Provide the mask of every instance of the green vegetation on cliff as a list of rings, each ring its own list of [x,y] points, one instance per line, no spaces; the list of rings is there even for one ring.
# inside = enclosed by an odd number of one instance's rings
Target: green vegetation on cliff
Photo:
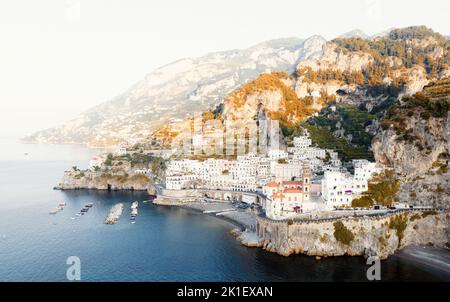
[[[335,104],[335,111],[329,107],[320,111],[317,116],[313,116],[306,121],[300,124],[291,127],[282,125],[282,132],[285,137],[290,137],[300,135],[303,129],[307,129],[310,134],[313,143],[321,148],[336,150],[344,161],[349,161],[353,159],[363,159],[374,160],[373,154],[370,148],[373,136],[365,131],[365,127],[371,123],[375,116],[363,110],[348,104]],[[342,132],[341,138],[333,134],[336,132]]]
[[[370,65],[363,73],[365,83],[370,85],[382,83],[382,78],[386,76],[391,76],[394,69],[406,68],[410,68],[416,65],[424,67],[427,73],[430,78],[437,78],[439,73],[445,70],[450,63],[450,59],[448,51],[450,50],[450,41],[445,37],[424,26],[418,26],[392,30],[389,35],[371,40],[358,38],[339,38],[332,41],[338,45],[337,51],[349,52],[347,51],[369,53],[374,59],[374,63]],[[438,49],[442,49],[444,53],[442,57],[436,58],[434,54]],[[399,59],[397,64],[392,65],[388,57],[393,57]],[[396,85],[401,85],[404,79],[400,78]]]
[[[341,71],[336,68],[321,69],[315,70],[309,67],[301,67],[296,74],[303,77],[303,81],[324,84],[330,81],[335,81],[346,84],[359,86],[367,91],[370,96],[387,96],[389,101],[374,107],[373,112],[387,109],[393,103],[391,98],[397,98],[409,79],[408,70],[415,66],[423,67],[429,79],[437,79],[450,66],[450,41],[445,37],[423,26],[392,30],[389,35],[373,39],[351,38],[337,38],[330,42],[336,45],[336,52],[346,55],[352,53],[356,55],[367,56],[372,60],[361,70],[353,71],[345,70]],[[391,81],[385,82],[386,76]]]
[[[413,117],[424,120],[428,120],[430,117],[439,118],[443,118],[447,116],[450,108],[450,78],[446,78],[441,80],[435,81],[424,87],[424,89],[412,96],[406,96],[396,103],[387,111],[385,116],[381,121],[381,127],[385,130],[392,128],[398,136],[397,140],[404,140],[413,143],[417,138],[414,134],[414,129],[408,129],[407,124],[407,120]],[[418,146],[420,150],[424,146]]]
[[[364,193],[364,195],[358,198],[352,200],[352,207],[371,207],[375,204],[384,206],[391,207],[400,188],[400,183],[398,179],[394,175],[393,171],[388,170],[376,176],[369,182],[368,191]]]
[[[349,245],[354,238],[354,236],[352,232],[344,225],[342,221],[337,221],[333,223],[334,229],[334,236],[337,241],[341,242],[346,245]]]
[[[399,245],[400,245],[404,235],[404,231],[406,230],[408,221],[408,216],[405,214],[401,214],[403,215],[398,215],[391,217],[389,224],[389,228],[395,230],[397,236],[399,240]]]
[[[365,127],[371,123],[375,116],[369,113],[365,110],[360,109],[352,105],[346,104],[337,104],[334,111],[329,108],[322,111],[319,116],[308,119],[308,123],[311,125],[319,126],[328,128],[332,133],[338,130],[343,130],[346,135],[350,135],[351,137],[350,143],[356,146],[370,146],[373,137],[369,133],[365,131]]]

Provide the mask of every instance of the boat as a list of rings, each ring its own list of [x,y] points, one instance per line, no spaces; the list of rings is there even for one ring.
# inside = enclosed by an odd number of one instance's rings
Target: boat
[[[60,207],[62,207],[66,206],[66,203],[65,202],[61,202],[57,205]]]
[[[93,206],[94,204],[93,203],[89,203],[84,206],[88,208],[94,207]]]
[[[131,209],[137,209],[138,205],[138,201],[134,201],[131,206]]]
[[[79,216],[83,215],[80,213],[76,213],[75,215],[79,217]]]
[[[49,214],[57,214],[58,213],[58,209],[57,209],[50,211]]]

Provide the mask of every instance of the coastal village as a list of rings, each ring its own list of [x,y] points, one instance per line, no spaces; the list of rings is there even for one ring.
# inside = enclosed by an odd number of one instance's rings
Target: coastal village
[[[312,146],[311,140],[306,129],[303,135],[294,138],[292,147],[288,147],[287,150],[273,149],[262,155],[250,154],[239,156],[234,160],[209,158],[203,161],[188,159],[181,159],[171,160],[167,167],[165,181],[165,190],[203,189],[210,190],[242,192],[238,201],[250,206],[255,205],[260,206],[269,218],[276,219],[283,219],[298,216],[299,214],[343,208],[349,208],[353,199],[360,196],[368,189],[368,182],[375,173],[381,172],[381,168],[374,163],[364,159],[360,160],[353,160],[351,168],[354,172],[350,173],[348,168],[344,167],[338,157],[338,153],[333,150],[327,150]],[[234,201],[228,196],[228,201]],[[259,204],[258,200],[264,200]]]
[[[227,220],[237,226],[232,232],[243,245],[260,248],[286,256],[299,253],[320,257],[349,255],[386,258],[398,249],[411,244],[431,244],[441,245],[448,241],[446,232],[448,215],[445,209],[423,206],[414,206],[399,202],[387,192],[383,203],[361,204],[371,193],[371,186],[379,184],[396,186],[395,182],[388,183],[390,169],[365,159],[356,159],[346,162],[341,161],[336,150],[318,148],[313,144],[309,133],[305,128],[300,136],[293,137],[292,142],[284,149],[268,149],[267,153],[239,155],[234,159],[208,157],[203,159],[196,159],[186,156],[176,156],[174,150],[147,150],[122,146],[113,153],[93,157],[88,170],[82,171],[84,178],[103,173],[129,174],[128,179],[145,178],[145,186],[136,186],[136,180],[121,188],[102,183],[102,189],[115,190],[127,189],[136,190],[146,190],[153,196],[153,204],[160,206],[175,206]],[[112,208],[106,222],[115,224],[120,216]],[[66,183],[61,183],[59,189],[74,189]],[[162,172],[155,171],[155,162],[163,166]],[[65,174],[81,173],[71,169]],[[125,165],[126,158],[131,161]],[[144,161],[137,161],[145,157]]]
[[[338,38],[324,44],[320,56],[297,63],[294,73],[266,71],[220,99],[220,104],[197,115],[187,115],[179,121],[161,126],[137,143],[130,137],[121,137],[117,144],[128,142],[117,150],[94,157],[85,171],[74,167],[66,171],[56,189],[67,190],[82,189],[147,191],[156,206],[176,206],[228,220],[238,227],[234,234],[242,244],[263,249],[286,256],[299,253],[319,257],[351,255],[386,258],[397,250],[412,244],[448,247],[449,162],[448,139],[448,126],[449,90],[448,65],[437,60],[444,57],[448,39],[422,26],[392,30],[388,36],[371,39]],[[237,148],[241,140],[247,142],[253,132],[267,130],[270,121],[278,121],[277,141],[284,145],[252,149],[244,147],[244,152],[224,155],[212,149]],[[224,144],[223,128],[231,138],[239,138],[229,146],[226,136]],[[415,48],[408,47],[418,39],[423,42]]]

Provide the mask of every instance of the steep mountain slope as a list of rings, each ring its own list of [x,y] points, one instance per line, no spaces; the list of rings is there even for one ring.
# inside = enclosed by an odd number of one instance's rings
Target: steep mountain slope
[[[243,50],[235,50],[212,53],[202,57],[183,59],[159,68],[152,72],[124,93],[107,102],[93,108],[83,113],[77,118],[64,124],[60,127],[40,131],[24,139],[33,142],[68,143],[81,143],[99,146],[116,144],[123,141],[136,142],[147,136],[154,130],[168,122],[183,118],[195,111],[201,111],[213,107],[222,101],[223,97],[247,81],[255,78],[264,71],[271,70],[293,72],[297,63],[303,60],[320,56],[325,40],[317,35],[305,40],[295,38],[281,39],[265,42]]]
[[[370,140],[379,130],[379,119],[383,117],[386,111],[404,95],[411,95],[419,91],[431,81],[448,77],[450,60],[449,52],[450,48],[450,42],[447,38],[423,26],[391,30],[387,35],[375,37],[371,39],[351,38],[339,38],[329,42],[325,45],[323,55],[318,58],[300,62],[297,68],[297,78],[294,88],[297,94],[301,98],[314,92],[318,95],[326,95],[336,98],[332,104],[335,111],[325,109],[319,112],[317,117],[309,118],[306,125],[316,136],[315,143],[337,148],[343,157],[349,159],[361,156],[371,159]],[[350,114],[361,120],[356,124],[346,117]]]
[[[392,168],[402,181],[398,198],[402,201],[417,204],[450,207],[450,175],[448,171],[450,155],[449,145],[450,133],[449,111],[450,107],[450,77],[430,83],[420,92],[412,96],[403,98],[388,110],[387,114],[381,121],[381,128],[374,139],[372,144],[375,157],[377,161]]]
[[[430,81],[446,77],[449,73],[449,55],[450,43],[447,38],[425,27],[420,26],[393,30],[387,34],[369,39],[355,38],[339,38],[326,43],[323,48],[323,53],[317,57],[302,61],[298,64],[295,72],[289,76],[281,72],[266,73],[237,89],[226,97],[222,105],[214,115],[221,123],[234,126],[237,130],[247,123],[260,117],[268,117],[279,120],[285,140],[289,142],[290,137],[299,133],[300,128],[307,127],[312,134],[313,142],[319,146],[336,149],[345,160],[360,158],[374,159],[370,142],[379,129],[379,120],[392,105],[403,95],[411,95],[420,90]],[[155,133],[153,139],[166,142],[177,135],[177,129],[184,129],[179,125],[170,125]]]

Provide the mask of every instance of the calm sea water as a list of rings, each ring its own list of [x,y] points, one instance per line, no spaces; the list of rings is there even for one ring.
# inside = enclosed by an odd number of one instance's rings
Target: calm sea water
[[[81,261],[81,278],[85,281],[366,281],[366,267],[364,259],[357,257],[345,257],[316,260],[312,257],[300,256],[283,257],[257,249],[243,247],[229,233],[233,226],[219,219],[177,208],[160,207],[140,202],[136,224],[129,224],[130,202],[148,200],[148,195],[137,192],[55,191],[51,188],[58,182],[64,170],[74,165],[86,167],[88,158],[99,151],[73,146],[57,146],[25,145],[3,139],[0,157],[0,281],[66,281],[67,260],[68,256],[78,256]],[[419,267],[401,257],[393,257],[382,263],[382,280],[417,281],[434,281],[445,280],[449,277]],[[104,225],[102,222],[111,206],[118,202],[125,202],[125,211],[117,225]],[[87,202],[94,202],[94,206],[85,216],[72,219]],[[61,201],[65,201],[67,205],[63,211],[55,215],[47,213]]]

